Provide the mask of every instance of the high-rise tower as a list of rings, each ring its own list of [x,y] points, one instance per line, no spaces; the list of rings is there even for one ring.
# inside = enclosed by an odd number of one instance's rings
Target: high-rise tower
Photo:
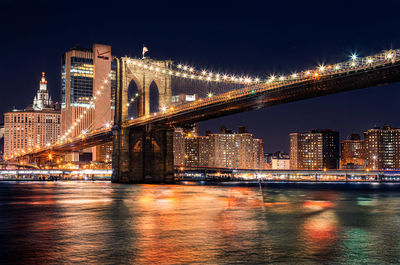
[[[63,54],[61,66],[61,90],[62,94],[61,117],[61,136],[68,132],[68,137],[72,138],[78,136],[84,132],[100,128],[113,121],[113,100],[112,95],[116,85],[115,78],[115,66],[111,52],[111,45],[94,44],[91,49],[76,47]],[[94,161],[103,161],[108,159],[112,156],[110,152],[111,144],[104,146],[99,146],[91,149]],[[90,100],[95,96],[97,97],[94,107],[89,104]]]

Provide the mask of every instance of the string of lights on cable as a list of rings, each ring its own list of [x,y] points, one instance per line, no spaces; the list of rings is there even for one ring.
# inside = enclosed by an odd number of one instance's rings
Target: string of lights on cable
[[[126,63],[131,64],[149,71],[152,71],[161,74],[179,77],[183,78],[213,82],[228,82],[244,84],[264,83],[277,82],[287,80],[306,78],[312,76],[316,77],[334,72],[350,70],[357,66],[370,66],[376,63],[393,60],[400,55],[399,50],[390,50],[371,56],[363,57],[359,57],[357,53],[352,53],[348,61],[343,62],[332,65],[324,65],[322,64],[313,69],[297,72],[287,75],[278,75],[272,74],[263,79],[257,77],[243,76],[225,73],[218,73],[206,70],[199,70],[195,67],[183,64],[172,64],[172,67],[167,69],[163,69],[149,61],[141,59],[134,59],[128,58]]]

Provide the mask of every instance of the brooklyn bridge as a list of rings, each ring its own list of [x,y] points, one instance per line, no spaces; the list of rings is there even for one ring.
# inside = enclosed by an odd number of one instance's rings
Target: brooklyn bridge
[[[113,169],[112,181],[124,183],[159,183],[172,181],[174,176],[173,135],[175,127],[189,128],[194,123],[232,114],[314,97],[374,86],[383,85],[400,81],[400,50],[387,50],[367,57],[359,57],[355,54],[348,60],[334,64],[323,65],[284,75],[270,75],[263,79],[254,77],[220,73],[199,69],[189,65],[179,64],[169,60],[156,60],[148,58],[138,58],[120,57],[115,59],[116,65],[115,77],[116,81],[114,120],[88,131],[83,131],[77,137],[70,137],[70,133],[75,127],[76,123],[54,144],[17,153],[6,158],[10,161],[21,161],[32,162],[50,154],[62,154],[81,150],[109,142],[113,143],[112,165]],[[90,102],[91,108],[95,108],[110,84],[111,72],[103,81]],[[196,100],[178,105],[172,103],[172,96],[183,92],[197,95]],[[132,102],[136,102],[138,117],[130,118],[129,111]],[[150,86],[154,82],[157,87],[157,100],[151,99]],[[137,86],[137,93],[130,92],[132,81]],[[90,113],[85,111],[77,121],[83,120]]]

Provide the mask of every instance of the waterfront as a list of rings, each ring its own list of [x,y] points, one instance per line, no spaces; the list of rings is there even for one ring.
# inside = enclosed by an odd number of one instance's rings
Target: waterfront
[[[400,192],[381,190],[369,191],[353,190],[268,187],[249,187],[226,184],[217,186],[192,184],[180,185],[122,185],[105,182],[4,182],[0,184],[0,203],[1,263],[37,264],[60,263],[134,264],[181,263],[211,264],[254,263],[329,263],[396,263],[400,261],[399,241],[400,233]]]

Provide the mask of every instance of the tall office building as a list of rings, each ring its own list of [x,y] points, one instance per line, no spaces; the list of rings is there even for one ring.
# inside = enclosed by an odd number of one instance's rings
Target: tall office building
[[[55,143],[59,139],[60,133],[60,110],[53,103],[47,89],[47,82],[43,73],[39,84],[39,88],[32,104],[23,110],[14,110],[4,114],[4,156],[6,159],[18,153],[28,152],[34,149]]]
[[[301,133],[290,133],[290,165],[291,169],[308,169],[312,170],[329,169],[334,169],[338,168],[339,156],[339,133],[329,130],[312,130],[311,132]]]
[[[343,140],[341,143],[341,168],[348,169],[360,169],[365,168],[365,154],[366,156],[365,147],[365,141],[361,139],[360,134],[352,134],[349,139]]]
[[[376,170],[387,169],[400,169],[400,129],[395,128],[385,125],[382,129],[376,128],[371,129],[364,133],[366,153],[367,168]]]
[[[94,44],[91,49],[76,47],[63,54],[61,66],[62,101],[61,108],[61,136],[68,132],[68,137],[75,137],[86,131],[100,128],[113,121],[113,113],[114,103],[113,94],[116,88],[115,64],[111,52],[111,46],[108,45]],[[99,146],[91,149],[94,161],[103,161],[111,157],[111,143],[103,146]],[[89,105],[90,100],[96,95],[94,108]]]

